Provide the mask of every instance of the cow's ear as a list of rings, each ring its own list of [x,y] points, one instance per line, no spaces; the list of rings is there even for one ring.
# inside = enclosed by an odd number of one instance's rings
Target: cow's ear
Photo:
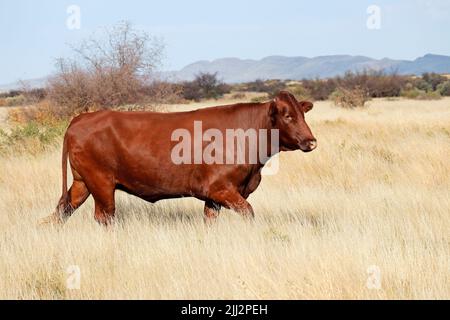
[[[299,103],[304,113],[306,113],[310,111],[313,107],[313,103],[309,101],[303,101],[299,102]]]
[[[278,113],[278,109],[276,101],[276,99],[274,99],[270,102],[269,113],[268,115],[273,126],[276,122],[276,118]]]

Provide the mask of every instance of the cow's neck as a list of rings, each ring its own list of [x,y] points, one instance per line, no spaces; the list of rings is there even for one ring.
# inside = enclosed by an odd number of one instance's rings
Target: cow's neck
[[[229,123],[231,128],[239,128],[248,129],[252,128],[257,130],[262,129],[271,129],[271,125],[269,117],[269,113],[270,103],[243,103],[241,104],[237,104],[230,106],[234,111],[229,120],[235,123]]]
[[[272,145],[272,139],[271,132],[274,128],[271,121],[269,117],[270,102],[265,103],[257,103],[239,104],[234,107],[237,113],[239,113],[238,117],[235,117],[239,120],[236,126],[245,130],[248,129],[262,130],[266,130],[267,134],[267,141],[268,145],[267,148],[268,153],[273,157],[280,152],[279,148],[274,148]],[[258,161],[258,163],[250,165],[252,167],[252,171],[257,171],[262,169],[267,162],[268,161]]]

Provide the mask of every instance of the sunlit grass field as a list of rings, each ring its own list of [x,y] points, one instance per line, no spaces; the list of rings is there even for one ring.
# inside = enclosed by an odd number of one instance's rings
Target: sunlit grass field
[[[256,218],[253,223],[244,221],[235,212],[223,210],[216,224],[209,227],[203,224],[203,203],[195,199],[165,200],[154,205],[117,191],[117,222],[108,230],[97,224],[93,217],[93,202],[91,197],[61,229],[37,226],[38,220],[52,212],[60,196],[61,180],[60,147],[35,156],[19,155],[0,157],[0,299],[76,299],[133,298],[142,299],[243,299],[449,299],[450,292],[450,99],[436,101],[388,100],[372,100],[367,108],[358,110],[338,109],[328,102],[318,102],[307,116],[307,121],[318,140],[318,149],[311,153],[292,152],[281,154],[280,173],[264,177],[260,187],[249,199],[255,210]],[[79,289],[72,287],[72,265],[80,269]],[[177,109],[193,108],[193,105],[173,107]]]

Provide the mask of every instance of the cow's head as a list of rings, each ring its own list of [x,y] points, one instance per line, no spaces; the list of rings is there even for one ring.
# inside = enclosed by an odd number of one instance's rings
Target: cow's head
[[[313,104],[308,101],[297,101],[295,97],[290,93],[286,91],[281,91],[271,102],[269,114],[273,128],[278,129],[280,138],[280,150],[285,151],[297,150],[300,149],[305,152],[309,152],[315,149],[317,145],[317,142],[306,122],[304,114],[313,108]]]

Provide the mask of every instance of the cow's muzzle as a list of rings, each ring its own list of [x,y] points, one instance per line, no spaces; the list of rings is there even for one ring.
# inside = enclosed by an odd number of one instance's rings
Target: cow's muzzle
[[[299,146],[302,151],[305,152],[310,152],[317,148],[317,140],[315,139],[311,139],[309,140],[305,140],[301,142]]]

